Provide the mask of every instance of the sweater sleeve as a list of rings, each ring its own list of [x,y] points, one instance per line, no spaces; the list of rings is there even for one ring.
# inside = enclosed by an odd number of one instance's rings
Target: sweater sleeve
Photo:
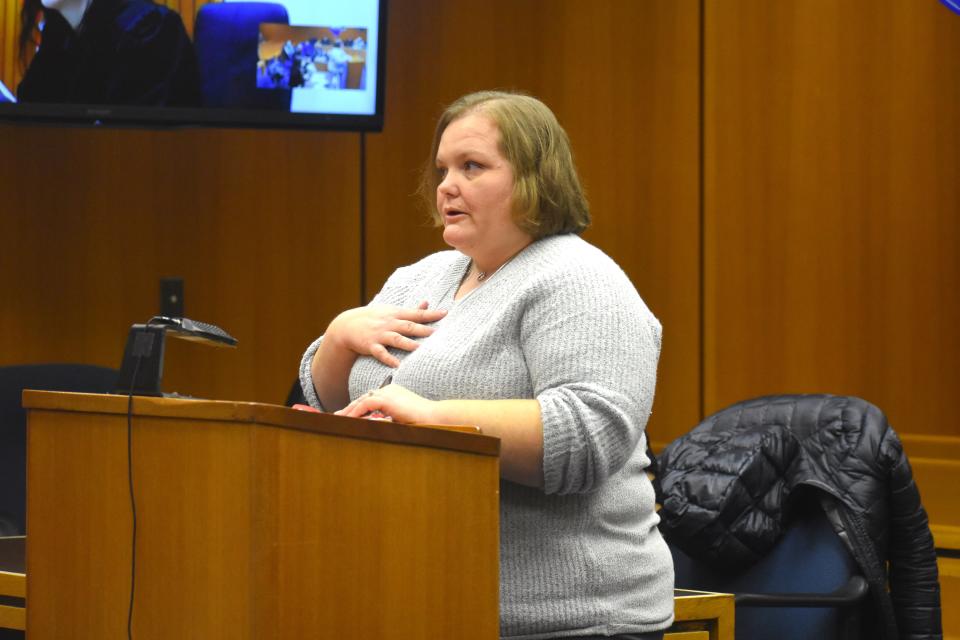
[[[312,362],[325,337],[321,335],[311,343],[303,355],[301,360],[299,372],[300,381],[304,396],[309,405],[322,411],[326,411],[323,407],[315,388],[312,376]],[[397,276],[396,271],[387,282],[382,290],[372,299],[368,305],[381,304],[389,304],[392,297],[396,297],[390,295],[391,285]]]
[[[447,251],[431,255],[415,264],[397,269],[388,279],[382,288],[367,305],[392,304],[397,305],[410,304],[411,295],[415,295],[417,284],[425,272],[429,272],[435,264],[451,261],[452,252]],[[323,407],[316,392],[313,381],[311,367],[314,356],[319,349],[323,339],[322,335],[311,343],[301,358],[299,377],[304,396],[309,405],[324,411]]]
[[[521,323],[521,341],[541,413],[543,429],[544,491],[549,494],[567,494],[593,491],[627,462],[640,440],[652,407],[661,336],[660,324],[644,304],[625,275],[612,263],[594,268],[565,269],[563,273],[538,287]]]
[[[308,347],[301,360],[299,372],[300,383],[305,398],[309,405],[322,411],[326,411],[321,403],[314,387],[311,368],[313,359],[321,344],[323,337],[322,334]]]

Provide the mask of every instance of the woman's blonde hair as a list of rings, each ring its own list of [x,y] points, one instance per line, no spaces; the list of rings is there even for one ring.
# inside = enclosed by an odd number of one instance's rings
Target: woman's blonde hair
[[[475,113],[481,113],[493,120],[500,133],[500,151],[511,165],[514,174],[513,215],[518,226],[535,238],[564,233],[580,233],[590,225],[589,207],[576,170],[568,136],[550,109],[538,99],[524,94],[500,91],[481,91],[463,96],[446,108],[436,126],[430,156],[423,171],[419,190],[436,225],[442,226],[442,217],[436,209],[436,190],[442,178],[435,165],[440,140],[445,130],[453,121]]]

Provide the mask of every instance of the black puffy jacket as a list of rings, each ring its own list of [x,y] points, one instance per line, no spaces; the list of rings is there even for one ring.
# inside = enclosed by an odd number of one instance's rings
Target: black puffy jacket
[[[791,494],[800,487],[812,487],[823,496],[829,520],[846,543],[869,583],[874,615],[864,617],[869,631],[864,637],[911,640],[938,640],[942,639],[939,582],[933,540],[910,466],[898,437],[878,408],[860,398],[824,395],[785,395],[760,398],[739,403],[713,415],[667,447],[656,462],[656,486],[662,506],[660,527],[667,540],[691,556],[719,568],[745,567],[763,556],[779,539],[790,505]]]

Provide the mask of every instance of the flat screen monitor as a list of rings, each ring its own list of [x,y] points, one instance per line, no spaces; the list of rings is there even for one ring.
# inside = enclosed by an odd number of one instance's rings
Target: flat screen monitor
[[[263,127],[376,131],[382,129],[387,0],[280,0],[264,2],[193,0],[7,0],[27,4],[26,14],[34,16],[32,29],[27,30],[26,48],[7,28],[0,52],[0,120],[55,122],[119,125]]]

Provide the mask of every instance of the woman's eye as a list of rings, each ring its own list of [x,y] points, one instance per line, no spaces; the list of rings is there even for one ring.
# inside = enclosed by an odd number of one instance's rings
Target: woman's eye
[[[481,168],[480,164],[474,161],[468,161],[464,163],[464,170],[469,171],[476,170]]]
[[[438,178],[438,179],[443,180],[446,176],[447,172],[446,168],[437,167],[436,170],[436,174]]]

